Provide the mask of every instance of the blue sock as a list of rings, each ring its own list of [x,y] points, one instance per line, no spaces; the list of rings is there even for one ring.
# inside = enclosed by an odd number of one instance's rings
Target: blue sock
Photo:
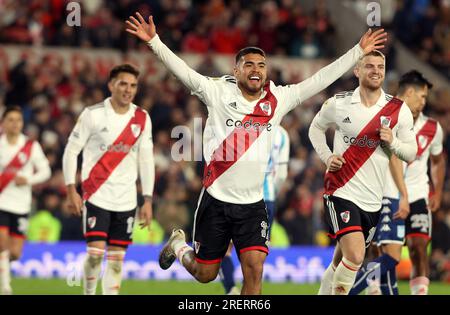
[[[389,270],[394,269],[398,262],[388,254],[384,254],[369,263],[367,268],[361,268],[358,272],[354,285],[349,294],[352,295],[357,295],[361,292],[368,286],[367,279],[371,279],[378,274],[380,278],[380,283],[383,276],[386,275]],[[370,265],[374,263],[378,264],[374,267]]]
[[[224,256],[224,257],[221,263],[221,271],[220,269],[221,280],[225,289],[225,293],[228,294],[233,287],[235,286],[234,275],[235,266],[234,265],[231,257],[229,256]]]
[[[380,288],[382,292],[383,295],[399,295],[397,283],[396,273],[395,266],[394,268],[387,271],[386,275],[382,276],[381,279],[380,284]]]

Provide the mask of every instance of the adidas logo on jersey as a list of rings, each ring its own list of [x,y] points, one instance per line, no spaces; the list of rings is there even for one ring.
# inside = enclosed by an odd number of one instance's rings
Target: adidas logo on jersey
[[[349,117],[348,116],[341,122],[346,123],[351,123],[351,121]]]
[[[103,130],[102,128],[100,132],[108,132],[108,131],[107,127],[104,127]]]
[[[237,105],[236,102],[232,102],[227,105],[233,108],[236,109],[237,109]]]

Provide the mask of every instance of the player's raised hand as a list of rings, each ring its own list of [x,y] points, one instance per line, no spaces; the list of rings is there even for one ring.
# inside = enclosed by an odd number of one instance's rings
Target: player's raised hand
[[[152,218],[152,204],[150,201],[146,201],[140,209],[138,214],[139,220],[140,221],[139,225],[141,229],[146,227],[150,227],[150,225]]]
[[[393,218],[396,220],[396,219],[400,219],[405,220],[408,216],[410,212],[410,208],[408,200],[409,199],[405,196],[401,196],[399,202],[399,206],[398,211],[394,214]]]
[[[67,197],[69,210],[72,214],[77,216],[81,216],[81,210],[83,206],[83,202],[81,197],[76,190],[74,185],[69,185]]]
[[[156,34],[156,27],[153,21],[153,17],[151,14],[148,19],[148,24],[139,12],[136,12],[137,19],[131,15],[127,21],[126,20],[127,27],[126,31],[129,33],[134,35],[143,41],[147,42],[153,38]]]
[[[337,155],[333,155],[329,157],[327,163],[327,168],[329,172],[335,172],[341,169],[343,165],[344,164],[346,163],[345,159],[342,157]]]
[[[365,54],[366,54],[374,50],[378,50],[384,48],[385,43],[387,40],[387,33],[383,30],[385,29],[379,29],[373,32],[370,28],[361,38],[359,44],[362,49],[363,49],[364,53]]]

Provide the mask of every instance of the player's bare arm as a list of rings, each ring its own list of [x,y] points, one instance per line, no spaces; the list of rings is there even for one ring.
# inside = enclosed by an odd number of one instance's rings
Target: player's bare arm
[[[70,211],[73,215],[80,216],[81,216],[81,211],[83,203],[81,197],[78,193],[76,189],[74,184],[69,184],[71,185],[67,185],[67,193],[68,207]]]
[[[408,195],[406,185],[404,180],[403,163],[397,156],[393,154],[390,158],[389,165],[390,171],[397,187],[400,193],[399,207],[398,211],[394,215],[394,219],[406,219],[409,214],[410,210],[408,199]]]
[[[144,202],[143,206],[139,209],[138,215],[140,223],[139,224],[140,228],[142,229],[146,227],[150,228],[150,224],[153,216],[152,205],[152,197],[148,196],[144,196]]]
[[[429,201],[429,207],[432,212],[436,211],[440,208],[442,199],[442,195],[446,170],[446,161],[444,156],[442,153],[438,155],[430,155],[431,165],[431,177],[433,182],[434,188],[434,192]]]

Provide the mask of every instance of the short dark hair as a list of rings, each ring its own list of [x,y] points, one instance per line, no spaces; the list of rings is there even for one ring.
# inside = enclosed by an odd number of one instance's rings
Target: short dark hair
[[[7,106],[5,110],[2,115],[1,119],[2,121],[6,118],[9,113],[14,112],[19,112],[23,117],[23,112],[21,108],[21,107],[14,105],[10,106]]]
[[[122,64],[114,67],[110,72],[108,82],[109,82],[115,78],[121,73],[126,72],[124,73],[129,73],[133,75],[134,75],[137,79],[140,73],[138,69],[130,64]]]
[[[235,59],[236,65],[242,57],[248,54],[254,53],[252,54],[258,54],[264,57],[266,57],[266,55],[264,51],[260,48],[251,46],[250,47],[246,47],[242,49],[236,54]]]
[[[433,86],[433,84],[428,81],[423,75],[423,74],[416,70],[412,70],[402,75],[399,81],[397,94],[401,94],[400,95],[404,93],[408,87],[420,88],[424,88],[426,85],[430,90]]]

